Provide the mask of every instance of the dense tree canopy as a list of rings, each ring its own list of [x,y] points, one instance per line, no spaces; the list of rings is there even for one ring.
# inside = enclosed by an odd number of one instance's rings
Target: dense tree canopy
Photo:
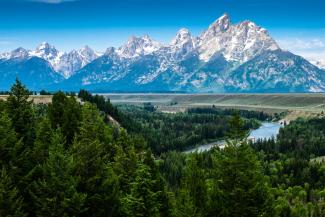
[[[146,104],[142,107],[125,106],[116,108],[106,98],[83,91],[79,93],[82,103],[74,96],[60,92],[54,93],[51,105],[35,105],[29,98],[30,93],[18,79],[10,91],[7,101],[0,101],[0,216],[21,217],[28,216],[99,216],[120,217],[124,216],[163,217],[234,217],[238,216],[315,217],[325,216],[325,166],[322,159],[325,152],[325,118],[299,119],[282,128],[278,137],[274,139],[247,144],[246,139],[247,131],[259,126],[259,121],[271,120],[272,116],[263,113],[238,111],[228,110],[220,110],[215,108],[193,109],[183,113],[173,114],[165,114],[158,111],[151,105]],[[216,147],[209,151],[197,153],[186,153],[178,151],[214,139],[227,139],[227,146],[223,149]],[[108,116],[112,118],[120,124],[113,124]]]

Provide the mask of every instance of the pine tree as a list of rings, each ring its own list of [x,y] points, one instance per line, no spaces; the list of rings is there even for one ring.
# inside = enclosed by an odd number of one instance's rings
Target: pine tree
[[[80,124],[79,132],[80,132],[74,141],[71,150],[76,163],[75,172],[76,176],[80,177],[80,182],[78,186],[78,190],[87,194],[85,205],[87,209],[83,214],[83,216],[118,216],[119,208],[119,202],[118,197],[119,191],[118,178],[114,171],[110,162],[108,161],[109,157],[105,150],[105,144],[108,144],[112,137],[110,129],[105,124],[96,107],[87,103],[82,107],[82,121]]]
[[[81,119],[81,107],[76,100],[74,96],[67,97],[63,92],[58,92],[53,95],[52,102],[49,106],[48,112],[48,116],[51,122],[52,128],[61,128],[67,144],[71,144],[76,133],[78,132]]]
[[[12,86],[6,103],[7,109],[8,114],[12,121],[13,126],[19,137],[24,139],[25,145],[31,146],[33,141],[34,135],[34,127],[35,121],[33,109],[32,105],[33,103],[32,101],[28,100],[30,92],[17,78],[16,83]]]
[[[10,149],[11,160],[7,163],[10,163],[10,167],[8,167],[8,175],[9,173],[13,184],[16,186],[23,198],[26,212],[29,212],[26,208],[29,201],[28,194],[28,186],[30,183],[29,175],[31,171],[35,166],[31,159],[31,152],[32,152],[35,135],[35,118],[33,106],[33,101],[29,101],[29,96],[30,92],[17,78],[15,83],[12,87],[6,102],[6,111],[8,115],[11,120],[12,126],[16,134],[18,140]],[[16,137],[12,134],[11,138],[7,140],[9,142]]]
[[[6,102],[4,100],[0,99],[0,112],[3,112],[6,108]]]
[[[244,125],[243,121],[240,117],[238,113],[239,112],[237,112],[233,114],[233,115],[230,119],[228,125],[229,125],[229,129],[227,133],[228,140],[229,139],[233,141],[233,144],[238,145],[239,142],[247,136],[247,132],[244,129]]]
[[[32,157],[31,161],[34,161],[36,165],[37,164],[42,164],[46,161],[47,157],[48,159],[49,147],[52,142],[53,131],[49,120],[46,116],[44,118],[40,120],[36,128],[36,137],[31,155]]]
[[[99,113],[95,105],[89,103],[85,103],[82,108],[82,122],[80,123],[79,132],[77,139],[79,141],[88,142],[92,142],[96,140],[100,141],[106,145],[110,144],[112,141],[112,134],[113,132],[111,128],[105,123],[103,118]]]
[[[21,197],[19,194],[18,190],[13,184],[11,179],[8,175],[5,168],[3,167],[0,171],[0,216],[13,217],[22,217],[27,216],[23,209],[23,201]]]
[[[113,157],[114,165],[113,163],[115,173],[119,175],[119,177],[120,187],[123,192],[128,192],[130,188],[130,184],[134,178],[135,177],[135,173],[137,169],[137,165],[139,161],[139,157],[136,153],[132,142],[125,130],[122,130],[119,135],[116,141],[115,142],[115,148],[114,159]]]
[[[4,110],[0,114],[0,165],[1,167],[6,166],[4,167],[8,168],[10,164],[13,160],[16,160],[12,158],[15,157],[15,148],[17,148],[19,143],[20,143],[17,138],[16,133],[13,128],[11,120],[8,115]]]
[[[160,216],[159,210],[161,205],[157,202],[158,196],[161,192],[154,192],[153,189],[156,184],[156,180],[153,179],[149,167],[143,164],[140,164],[136,172],[136,176],[134,182],[131,183],[131,192],[121,199],[122,206],[123,216],[130,217],[136,216],[143,217],[156,217]]]
[[[64,140],[62,135],[58,131],[51,137],[52,139],[49,149],[48,158],[45,163],[41,167],[42,177],[33,182],[30,193],[35,207],[34,211],[36,216],[78,216],[82,213],[86,195],[77,191],[77,187],[80,179],[74,175],[75,163],[71,154],[64,149]]]
[[[63,92],[59,91],[60,92],[55,93],[52,98],[52,102],[49,104],[48,113],[49,119],[51,122],[52,128],[55,129],[58,127],[62,127],[64,121],[64,117],[63,117],[65,109],[67,102],[67,97]]]
[[[106,156],[103,152],[104,149],[102,144],[97,140],[90,142],[75,141],[72,147],[73,156],[76,164],[75,171],[76,176],[80,177],[80,181],[78,185],[78,191],[85,193],[87,196],[85,203],[87,210],[83,214],[83,216],[116,216],[118,211],[119,204],[117,199],[119,192],[118,179],[111,166],[106,160]]]
[[[268,184],[261,171],[261,167],[256,155],[253,151],[247,144],[244,143],[238,146],[226,146],[223,152],[223,157],[217,159],[217,163],[214,165],[218,165],[219,175],[216,179],[216,185],[218,185],[223,203],[223,207],[220,216],[227,216],[240,217],[269,216],[272,214],[271,209],[271,199]]]
[[[175,206],[174,195],[170,192],[167,190],[167,186],[165,181],[162,177],[159,170],[152,153],[149,149],[145,153],[143,163],[148,166],[152,179],[153,180],[155,184],[152,189],[153,192],[156,192],[157,198],[157,202],[159,209],[160,216],[168,217],[175,216]]]
[[[78,132],[81,119],[81,108],[79,104],[76,100],[75,97],[71,96],[66,101],[66,103],[63,115],[62,128],[62,132],[63,132],[66,139],[67,144],[71,144],[76,133]]]
[[[190,193],[189,189],[183,188],[181,189],[180,189],[177,195],[177,215],[175,216],[184,217],[198,217],[200,216],[198,212],[198,207],[195,206],[193,198],[190,194]]]
[[[244,216],[250,217],[259,216],[267,216],[272,215],[271,200],[268,183],[263,175],[260,163],[252,148],[243,140],[247,134],[243,129],[243,122],[237,112],[235,113],[229,123],[230,128],[229,131],[228,136],[231,140],[227,141],[228,145],[224,149],[220,155],[214,155],[215,163],[214,163],[217,176],[215,178],[216,191],[220,194],[219,201],[222,201],[220,216]]]
[[[205,175],[203,170],[198,166],[198,162],[196,158],[195,159],[195,154],[193,154],[188,157],[186,164],[183,181],[182,182],[183,190],[183,194],[185,195],[187,194],[191,199],[188,201],[184,200],[187,202],[191,202],[196,209],[195,210],[195,215],[198,216],[203,216],[203,215],[206,211],[207,194],[207,190],[205,180]]]

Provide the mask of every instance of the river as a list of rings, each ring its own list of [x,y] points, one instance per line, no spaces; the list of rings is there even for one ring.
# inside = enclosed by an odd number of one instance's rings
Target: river
[[[282,126],[281,124],[274,122],[263,122],[261,126],[257,129],[251,131],[249,137],[247,138],[252,140],[265,139],[269,139],[273,137],[276,138],[277,134],[278,134],[280,129]],[[222,149],[225,145],[225,141],[223,140],[221,141],[213,142],[208,144],[204,144],[194,148],[188,150],[183,153],[201,152],[206,151],[207,151],[214,147],[214,146],[218,146]]]

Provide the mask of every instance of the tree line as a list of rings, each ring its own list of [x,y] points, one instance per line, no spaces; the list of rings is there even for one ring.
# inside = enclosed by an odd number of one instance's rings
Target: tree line
[[[49,105],[35,105],[29,98],[29,91],[18,79],[10,90],[8,99],[0,103],[0,216],[82,216],[183,217],[187,216],[200,217],[279,216],[316,217],[325,215],[324,189],[325,177],[325,166],[314,158],[323,154],[324,119],[298,120],[283,128],[277,138],[252,144],[246,142],[245,136],[252,120],[241,116],[238,112],[234,115],[189,112],[184,114],[164,114],[153,111],[127,107],[121,108],[110,105],[109,100],[92,95],[82,104],[73,96],[68,96],[62,92],[55,93]],[[180,135],[187,135],[187,131],[192,131],[213,123],[218,127],[224,124],[223,134],[227,141],[227,145],[223,150],[217,147],[207,152],[187,154],[169,148],[164,151],[157,151],[149,139],[134,127],[145,126],[157,130],[147,135],[164,138],[162,132],[164,122],[172,121],[166,125]],[[158,147],[179,138],[167,133],[170,139],[156,142]],[[111,124],[107,114],[122,122],[120,127]],[[196,131],[200,137],[203,131]]]

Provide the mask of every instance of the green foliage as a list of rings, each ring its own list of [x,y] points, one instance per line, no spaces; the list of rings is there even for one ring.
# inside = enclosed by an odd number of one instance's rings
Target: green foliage
[[[159,172],[158,168],[150,151],[145,153],[142,160],[137,164],[133,175],[129,176],[131,177],[127,192],[121,199],[122,215],[125,216],[163,216],[170,217],[175,216],[175,203],[173,193],[167,190],[165,182]]]
[[[52,102],[49,106],[48,116],[51,122],[52,128],[56,129],[60,127],[65,137],[67,144],[71,144],[73,140],[75,133],[77,133],[81,119],[81,108],[79,104],[73,96],[68,97],[62,92],[58,92],[53,95]]]
[[[13,128],[11,120],[6,112],[2,111],[0,114],[0,165],[5,166],[8,168],[10,164],[10,162],[15,156],[15,149],[18,142],[19,144],[16,133]]]
[[[129,132],[138,134],[144,137],[152,151],[157,154],[173,150],[183,151],[199,144],[203,144],[208,141],[226,138],[229,127],[229,120],[231,116],[220,114],[212,114],[207,111],[207,113],[185,113],[169,114],[165,113],[148,111],[140,107],[128,106],[124,106],[120,108],[122,112],[121,118],[126,121],[122,121],[122,126],[126,128]],[[259,126],[259,123],[254,119],[241,120],[245,133],[249,129]]]
[[[30,92],[17,78],[16,83],[12,86],[8,97],[6,105],[7,105],[7,110],[8,114],[12,121],[13,126],[15,130],[19,137],[23,138],[26,145],[31,145],[32,140],[34,135],[33,136],[34,130],[34,122],[35,122],[33,109],[32,104],[33,102],[28,100]]]
[[[269,188],[266,180],[263,176],[261,167],[257,158],[252,149],[244,143],[238,146],[226,146],[222,154],[222,158],[217,158],[215,164],[219,169],[219,182],[218,184],[224,206],[221,211],[221,216],[270,216],[269,210],[271,205]]]
[[[116,216],[119,208],[118,198],[119,192],[118,178],[113,170],[112,164],[108,161],[109,155],[106,151],[105,145],[108,145],[111,140],[111,130],[105,125],[95,106],[91,104],[85,104],[82,109],[82,121],[80,125],[80,133],[76,138],[71,149],[74,159],[76,163],[75,168],[75,173],[80,179],[78,186],[78,190],[86,194],[85,205],[88,209],[83,214],[83,216]]]
[[[259,141],[250,145],[257,151],[259,151],[262,162],[264,174],[270,181],[275,200],[274,205],[276,216],[324,216],[325,210],[324,199],[322,193],[325,186],[325,165],[320,161],[310,159],[314,157],[323,155],[325,149],[323,144],[324,132],[324,118],[312,119],[307,120],[299,118],[280,130],[277,140]]]
[[[136,176],[134,181],[131,185],[131,192],[123,198],[121,199],[122,209],[123,216],[141,216],[145,217],[149,216],[156,217],[160,216],[159,213],[160,205],[157,201],[158,195],[162,192],[158,192],[152,191],[157,183],[155,179],[154,181],[151,173],[147,165],[140,164],[136,172]]]
[[[61,127],[63,124],[64,120],[63,116],[67,102],[67,97],[62,91],[58,92],[53,95],[51,104],[49,105],[48,114],[50,120],[53,128]]]
[[[132,181],[135,176],[135,171],[136,171],[139,158],[136,153],[132,144],[131,138],[127,135],[126,131],[122,130],[116,141],[116,148],[114,158],[114,170],[119,177],[120,187],[122,191],[127,192],[129,191],[130,185]]]
[[[4,100],[0,99],[0,112],[3,112],[6,108],[6,102]]]
[[[213,106],[214,107],[207,107],[189,108],[187,112],[191,114],[191,113],[200,114],[212,114],[228,116],[238,113],[240,117],[250,119],[256,119],[262,121],[269,121],[273,119],[273,115],[268,114],[262,111],[262,112],[251,111],[245,110],[225,109],[223,109],[217,108]]]
[[[227,137],[230,139],[235,141],[235,143],[241,140],[247,136],[247,132],[244,128],[244,123],[242,119],[241,118],[238,113],[234,113],[230,120],[229,121],[229,130],[227,133]]]
[[[264,120],[271,118],[264,113],[239,111],[232,116],[233,110],[219,110],[215,108],[191,109],[186,113],[170,114],[160,113],[151,107],[145,108],[125,106],[117,108],[102,96],[93,95],[86,91],[80,91],[79,95],[85,103],[81,103],[72,95],[68,96],[62,92],[54,94],[52,103],[48,105],[34,105],[28,100],[30,92],[17,80],[10,93],[8,101],[0,101],[0,216],[100,216],[119,217],[123,216],[166,217],[234,217],[238,216],[313,217],[325,216],[325,165],[321,158],[324,154],[325,119],[299,119],[282,128],[278,137],[270,140],[246,144],[245,138],[249,129],[257,127],[260,123],[255,119]],[[210,140],[221,139],[229,138],[228,143],[224,149],[216,148],[206,152],[186,154],[178,151]],[[111,124],[108,120],[108,115],[121,122],[119,126]]]
[[[49,148],[47,161],[41,166],[42,174],[40,178],[32,183],[31,192],[35,205],[35,212],[36,216],[79,216],[82,212],[84,208],[84,204],[87,194],[76,191],[79,183],[79,177],[74,176],[75,163],[71,154],[64,149],[64,140],[62,135],[57,131],[52,137],[52,140]]]
[[[25,212],[24,214],[23,207],[23,199],[19,194],[18,190],[14,185],[10,177],[7,173],[5,168],[0,169],[0,216],[13,217],[22,217],[27,216]]]
[[[40,93],[40,95],[51,95],[51,93],[44,90],[41,90]]]
[[[40,120],[37,126],[36,133],[36,138],[34,144],[34,148],[33,146],[31,157],[32,155],[32,160],[37,164],[41,164],[45,162],[48,157],[49,151],[49,145],[51,144],[52,140],[53,131],[51,127],[51,125],[49,119],[45,117]]]
[[[61,128],[66,140],[67,144],[71,144],[75,135],[78,131],[79,126],[81,119],[81,108],[79,104],[76,100],[75,97],[71,96],[72,97],[67,98],[65,108],[63,115],[63,120]]]
[[[155,106],[150,103],[144,103],[143,106],[144,110],[150,112],[152,112],[156,111],[156,110]]]
[[[186,159],[186,155],[179,152],[173,151],[171,152],[165,153],[161,155],[162,160],[162,164],[160,166],[160,170],[163,175],[166,179],[167,183],[168,183],[170,188],[179,188],[181,183],[181,179],[183,176],[183,171],[185,164]]]
[[[109,99],[107,99],[103,96],[97,95],[93,95],[89,92],[85,90],[80,90],[78,96],[81,99],[85,102],[89,102],[95,104],[99,110],[103,112],[107,115],[108,115],[112,116],[115,120],[120,121],[121,121],[120,114],[117,108],[111,104]]]
[[[206,211],[207,193],[207,187],[205,182],[206,178],[206,175],[203,169],[199,167],[198,163],[199,163],[195,155],[190,155],[187,159],[184,173],[184,177],[182,181],[182,197],[189,197],[190,199],[189,201],[183,200],[186,201],[184,209],[188,206],[189,206],[188,202],[192,206],[196,207],[193,211],[194,216],[205,216]]]

